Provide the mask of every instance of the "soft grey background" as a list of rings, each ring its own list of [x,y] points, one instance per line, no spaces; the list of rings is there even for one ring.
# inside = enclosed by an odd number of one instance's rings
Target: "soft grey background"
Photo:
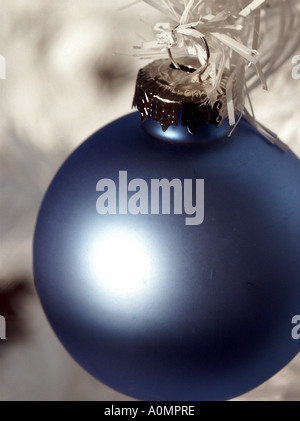
[[[140,6],[119,12],[115,9],[129,2],[118,0],[51,0],[1,0],[0,17],[0,54],[6,58],[6,80],[0,80],[0,187],[1,221],[0,266],[0,313],[8,316],[8,339],[0,342],[0,400],[130,400],[125,396],[121,395],[103,385],[84,372],[65,352],[48,325],[33,288],[32,271],[32,237],[37,212],[44,193],[55,172],[72,150],[95,130],[130,111],[137,69],[145,64],[125,54],[139,39],[135,32],[142,32],[144,24],[139,21]],[[291,73],[293,65],[290,61],[269,80],[269,94],[258,90],[252,94],[257,118],[274,131],[300,156],[300,135],[299,130],[300,108],[300,80],[292,80]],[[299,356],[291,364],[262,386],[238,399],[243,400],[300,400],[300,360]]]

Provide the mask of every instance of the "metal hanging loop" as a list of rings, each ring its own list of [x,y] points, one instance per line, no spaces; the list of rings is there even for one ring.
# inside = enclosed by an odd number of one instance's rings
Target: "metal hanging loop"
[[[197,70],[197,74],[200,76],[206,71],[209,65],[210,57],[211,57],[210,52],[209,46],[204,36],[201,36],[201,40],[205,49],[206,53],[206,59],[205,63],[201,68]],[[174,58],[171,50],[172,46],[169,46],[167,50],[168,50],[168,54],[172,65],[175,69],[182,70],[182,66],[178,64]]]

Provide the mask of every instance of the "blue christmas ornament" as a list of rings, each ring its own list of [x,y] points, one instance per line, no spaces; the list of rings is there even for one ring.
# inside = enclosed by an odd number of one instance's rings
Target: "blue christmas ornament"
[[[34,276],[39,297],[51,325],[62,343],[76,361],[100,381],[125,394],[141,400],[169,401],[180,400],[226,400],[243,394],[270,378],[296,356],[300,349],[292,319],[300,312],[300,190],[300,160],[266,129],[263,134],[252,124],[246,110],[232,135],[228,137],[238,110],[238,102],[246,94],[238,89],[239,80],[224,70],[213,103],[207,94],[215,80],[209,75],[210,47],[202,34],[199,42],[206,51],[205,64],[198,68],[190,57],[175,60],[169,48],[170,60],[154,61],[139,72],[134,102],[143,118],[136,112],[115,121],[97,132],[81,145],[64,163],[48,189],[39,213],[34,240]],[[228,99],[228,88],[233,89],[234,117],[230,111],[231,103]]]

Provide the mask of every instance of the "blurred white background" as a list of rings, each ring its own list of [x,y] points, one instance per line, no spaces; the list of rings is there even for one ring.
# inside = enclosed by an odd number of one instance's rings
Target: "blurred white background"
[[[1,232],[0,255],[0,313],[7,317],[7,341],[0,341],[0,400],[130,400],[125,396],[121,395],[98,382],[80,368],[69,356],[59,343],[46,320],[34,290],[32,275],[32,238],[36,216],[45,191],[58,168],[68,155],[87,137],[102,126],[130,111],[137,71],[144,63],[123,53],[139,42],[136,32],[142,33],[144,24],[139,21],[139,13],[145,6],[140,5],[117,12],[118,7],[129,3],[125,0],[28,0],[2,0],[0,16],[0,54],[6,59],[6,80],[0,80],[1,97],[0,112],[0,176]],[[252,95],[257,119],[272,129],[300,156],[300,81],[291,77],[292,58],[269,81],[269,93],[257,90]],[[300,400],[300,357],[262,386],[238,399],[243,400]]]

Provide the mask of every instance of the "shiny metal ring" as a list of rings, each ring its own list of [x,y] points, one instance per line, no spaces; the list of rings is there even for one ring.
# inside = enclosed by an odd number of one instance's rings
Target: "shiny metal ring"
[[[201,76],[207,69],[209,64],[210,58],[210,50],[207,42],[205,37],[201,35],[201,39],[205,48],[206,54],[206,60],[205,64],[196,72]],[[182,68],[181,67],[175,60],[172,54],[171,48],[173,47],[169,46],[168,49],[168,54],[171,62],[174,68],[179,70]]]

